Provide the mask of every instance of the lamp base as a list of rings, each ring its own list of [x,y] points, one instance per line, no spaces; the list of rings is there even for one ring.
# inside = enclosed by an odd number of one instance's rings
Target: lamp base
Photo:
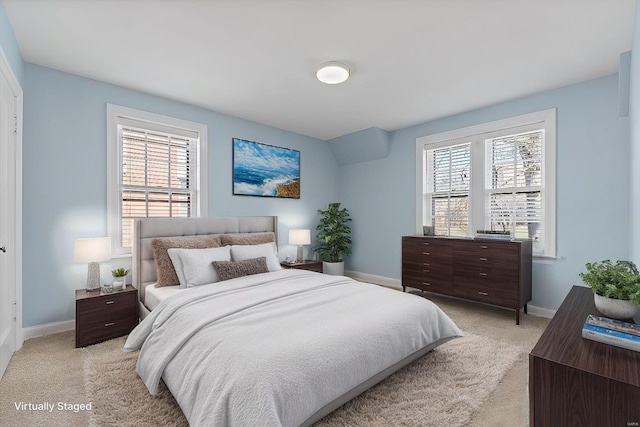
[[[303,247],[302,245],[298,245],[297,250],[297,257],[296,261],[298,262],[302,262],[303,260]]]
[[[88,265],[87,284],[86,286],[87,290],[92,291],[100,289],[101,285],[100,284],[100,267],[98,262],[90,262]]]

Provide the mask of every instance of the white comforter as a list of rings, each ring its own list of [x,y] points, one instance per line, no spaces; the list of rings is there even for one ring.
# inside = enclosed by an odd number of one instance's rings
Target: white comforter
[[[443,342],[462,334],[455,324],[434,304],[423,298],[346,278],[290,269],[244,277],[189,289],[164,301],[132,331],[125,344],[125,351],[140,350],[136,370],[152,394],[156,393],[159,382],[162,377],[192,426],[298,426],[327,404],[383,370],[429,344]]]

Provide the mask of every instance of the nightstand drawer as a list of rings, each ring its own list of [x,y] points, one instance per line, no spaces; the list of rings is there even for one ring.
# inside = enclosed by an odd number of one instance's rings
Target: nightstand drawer
[[[114,293],[112,294],[102,295],[91,298],[78,301],[78,315],[95,315],[98,313],[103,313],[129,309],[136,304],[137,294],[135,293],[120,294]]]
[[[103,322],[96,324],[92,322],[91,326],[83,326],[79,334],[77,330],[76,343],[77,347],[91,344],[128,334],[138,323],[137,315],[132,315],[126,318],[120,318],[114,319],[108,322]]]

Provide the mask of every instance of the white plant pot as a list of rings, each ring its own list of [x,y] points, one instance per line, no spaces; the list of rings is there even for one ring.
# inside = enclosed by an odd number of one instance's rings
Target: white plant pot
[[[330,275],[335,275],[340,276],[344,275],[344,262],[336,262],[338,263],[330,262],[324,262],[323,260],[323,273]]]
[[[594,294],[594,300],[596,308],[606,317],[617,319],[630,319],[639,316],[638,311],[638,306],[633,304],[628,301],[609,298]]]

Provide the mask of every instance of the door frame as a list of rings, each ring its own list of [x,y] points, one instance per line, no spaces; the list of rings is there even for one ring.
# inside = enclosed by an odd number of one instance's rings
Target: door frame
[[[22,323],[22,316],[23,312],[22,305],[22,158],[23,136],[23,91],[18,80],[12,70],[1,46],[0,47],[0,74],[4,75],[15,98],[15,113],[16,117],[15,128],[15,142],[14,159],[9,159],[15,161],[14,191],[15,203],[9,228],[14,230],[7,238],[7,243],[13,253],[9,266],[9,276],[15,280],[15,290],[14,294],[16,306],[15,313],[15,351],[19,350],[23,346],[24,338]]]

